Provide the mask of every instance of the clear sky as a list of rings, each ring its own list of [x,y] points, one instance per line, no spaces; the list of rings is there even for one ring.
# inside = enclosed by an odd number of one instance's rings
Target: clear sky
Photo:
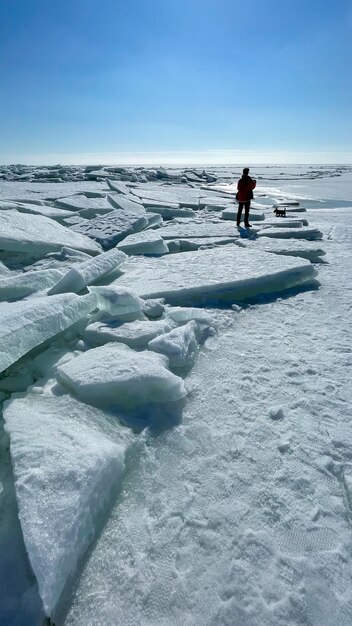
[[[248,162],[352,162],[352,0],[153,0],[0,0],[0,162],[154,162],[240,162],[244,152]]]

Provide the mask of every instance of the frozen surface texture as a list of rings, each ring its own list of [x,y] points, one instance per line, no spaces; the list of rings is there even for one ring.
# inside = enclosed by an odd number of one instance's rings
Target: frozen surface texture
[[[110,343],[103,346],[89,350],[58,368],[58,375],[61,382],[69,387],[83,401],[97,406],[129,408],[151,404],[167,403],[177,401],[185,396],[186,392],[183,380],[173,374],[167,369],[168,361],[166,357],[152,352],[135,352],[125,345],[118,343]]]
[[[92,254],[98,254],[101,250],[100,246],[87,237],[68,229],[49,218],[37,215],[30,215],[13,211],[0,211],[0,250],[19,252],[42,255],[54,251],[58,251],[62,246],[66,246]]]
[[[44,616],[34,576],[25,555],[24,536],[46,609],[57,626],[126,625],[145,626],[350,626],[352,622],[352,543],[351,538],[352,442],[350,255],[352,240],[352,167],[257,167],[254,174],[258,182],[252,210],[266,216],[247,230],[220,218],[227,206],[235,210],[234,197],[240,168],[224,167],[209,171],[198,168],[65,167],[30,167],[18,165],[0,167],[0,212],[10,214],[23,203],[25,211],[75,211],[64,220],[66,236],[74,222],[87,228],[115,202],[110,214],[136,214],[146,220],[143,232],[128,240],[124,224],[114,232],[124,243],[140,246],[162,237],[170,252],[161,258],[128,258],[119,279],[120,270],[102,276],[103,287],[89,287],[93,300],[87,308],[76,294],[29,296],[27,301],[0,305],[2,318],[1,359],[10,362],[39,342],[38,346],[0,375],[0,404],[7,404],[16,487],[13,480],[8,437],[0,428],[0,587],[0,623],[19,626],[42,625]],[[60,246],[49,251],[32,245],[24,251],[0,247],[1,273],[16,281],[21,274],[53,269],[67,271],[88,260],[86,253]],[[273,204],[277,203],[291,211],[286,218],[274,218]],[[57,208],[60,197],[78,203],[69,209]],[[28,519],[27,536],[19,527],[15,487],[23,526]],[[31,240],[47,236],[45,229],[32,229]],[[23,224],[37,216],[16,211]],[[116,493],[121,483],[125,450],[126,466],[121,494]],[[157,230],[164,207],[164,219],[175,218]],[[119,426],[120,421],[133,427],[136,434]],[[317,271],[321,287],[311,281]],[[174,216],[181,209],[192,217]],[[82,284],[90,280],[91,263]],[[171,293],[171,305],[161,299]]]
[[[196,301],[208,302],[228,297],[241,300],[270,292],[279,292],[312,279],[316,273],[310,263],[301,259],[282,257],[234,246],[228,246],[215,249],[199,250],[195,252],[186,252],[182,254],[165,256],[157,260],[151,259],[145,260],[131,259],[124,265],[122,277],[118,278],[115,284],[122,287],[130,286],[138,295],[145,298],[156,297],[164,297],[169,303],[186,304]]]
[[[2,372],[25,354],[51,337],[56,335],[84,317],[96,307],[96,297],[92,294],[80,297],[74,294],[63,294],[44,298],[34,298],[30,300],[11,303],[1,303],[0,308],[0,372]]]
[[[68,396],[58,397],[29,394],[9,402],[4,411],[6,429],[10,436],[10,447],[14,470],[16,494],[24,540],[31,565],[35,574],[46,614],[52,615],[67,582],[71,582],[77,566],[101,525],[114,495],[121,484],[124,471],[124,457],[131,435],[116,423],[112,425],[99,410],[84,406]]]
[[[123,264],[127,256],[121,251],[113,249],[76,265],[71,269],[50,289],[49,294],[57,294],[65,292],[80,292],[87,286],[92,284],[96,281]]]

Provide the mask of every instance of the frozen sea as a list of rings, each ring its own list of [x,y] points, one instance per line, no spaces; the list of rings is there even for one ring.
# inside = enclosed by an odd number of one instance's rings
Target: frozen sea
[[[184,181],[185,172],[168,169],[166,177],[137,171],[115,176],[128,199],[147,210],[103,217],[110,191],[101,173],[93,180],[70,180],[54,183],[16,180],[17,173],[0,182],[0,214],[11,213],[0,232],[0,313],[2,320],[0,396],[5,422],[1,432],[0,499],[0,625],[40,626],[48,615],[57,626],[200,626],[349,626],[352,622],[352,281],[350,274],[352,235],[352,167],[265,167],[250,171],[257,180],[253,211],[264,211],[264,220],[253,221],[253,230],[236,229],[235,222],[221,219],[221,205],[231,208],[238,168],[206,168],[216,180],[202,179],[199,168]],[[62,198],[81,199],[68,222],[23,212],[28,205],[58,209]],[[157,205],[171,209],[191,208],[196,215],[152,224],[150,218]],[[125,258],[116,253],[113,273],[110,248],[132,235],[141,248]],[[272,214],[274,203],[286,204],[288,221],[308,220],[291,229]],[[85,197],[100,199],[88,220],[79,213]],[[150,227],[164,241],[164,247],[148,249]],[[21,215],[39,226],[24,229]],[[65,293],[58,293],[58,284],[70,284]],[[45,271],[45,282],[30,276]],[[53,222],[48,233],[45,220]]]

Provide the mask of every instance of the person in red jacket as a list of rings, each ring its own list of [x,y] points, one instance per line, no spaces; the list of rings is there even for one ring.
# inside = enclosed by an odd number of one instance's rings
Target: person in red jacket
[[[253,191],[256,186],[256,180],[252,179],[249,175],[249,168],[243,168],[243,174],[237,185],[237,190],[236,199],[238,202],[237,223],[237,227],[241,226],[240,225],[243,206],[245,209],[245,214],[244,223],[246,228],[250,228],[251,226],[249,223],[249,213],[251,200],[253,199]]]

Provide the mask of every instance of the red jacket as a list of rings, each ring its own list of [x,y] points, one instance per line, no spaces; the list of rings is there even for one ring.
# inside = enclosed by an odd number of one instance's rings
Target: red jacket
[[[238,182],[237,187],[238,191],[236,195],[236,199],[240,202],[247,202],[253,198],[253,191],[256,186],[256,181],[249,176],[243,175],[241,179]]]

